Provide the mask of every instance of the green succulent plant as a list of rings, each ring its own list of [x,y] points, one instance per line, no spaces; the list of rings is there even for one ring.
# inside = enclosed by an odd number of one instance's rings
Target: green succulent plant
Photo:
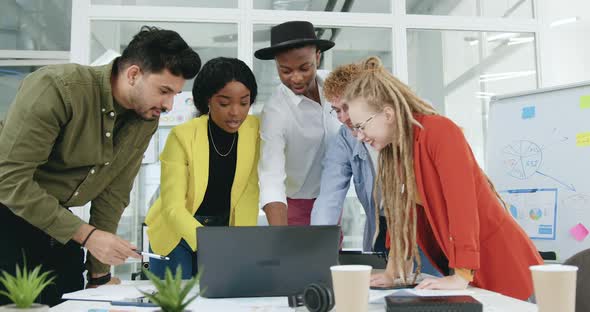
[[[179,265],[174,276],[170,269],[166,267],[165,278],[162,280],[146,269],[142,269],[144,273],[156,288],[157,292],[152,294],[141,291],[143,295],[153,303],[159,306],[163,312],[181,312],[194,300],[200,295],[197,294],[187,299],[188,294],[195,286],[199,280],[200,274],[183,283],[182,278],[182,269]]]
[[[2,276],[0,276],[0,283],[2,283],[6,289],[6,291],[0,291],[0,295],[3,295],[7,297],[19,308],[29,308],[45,287],[53,283],[55,276],[50,277],[51,271],[41,273],[41,264],[31,271],[27,270],[26,264],[24,264],[22,271],[17,263],[16,268],[16,276],[11,275],[5,271],[2,271]]]

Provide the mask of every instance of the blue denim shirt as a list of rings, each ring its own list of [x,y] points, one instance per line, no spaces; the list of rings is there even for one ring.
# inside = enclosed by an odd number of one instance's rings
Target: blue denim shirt
[[[365,146],[353,136],[351,131],[344,124],[339,130],[336,136],[329,141],[323,164],[320,193],[315,202],[311,216],[311,225],[332,225],[339,224],[342,213],[344,201],[350,185],[350,181],[352,176],[357,196],[367,216],[364,229],[363,246],[363,251],[372,251],[373,239],[375,232],[375,204],[373,199],[374,169],[368,152]]]
[[[356,139],[344,124],[339,130],[337,135],[329,141],[323,163],[320,193],[315,202],[311,216],[311,225],[334,225],[339,224],[342,213],[344,201],[350,185],[351,176],[353,178],[356,194],[365,211],[366,217],[363,239],[363,251],[372,251],[374,235],[376,231],[375,216],[375,203],[372,195],[373,191],[375,171],[369,153],[364,144]],[[422,272],[439,277],[443,276],[432,265],[430,261],[419,248],[420,257],[422,261]]]

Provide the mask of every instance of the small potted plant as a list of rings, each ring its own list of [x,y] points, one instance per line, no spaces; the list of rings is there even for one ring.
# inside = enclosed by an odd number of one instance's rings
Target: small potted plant
[[[28,272],[26,264],[24,265],[22,271],[17,263],[16,268],[16,275],[14,276],[4,271],[0,277],[0,281],[7,291],[0,291],[0,295],[8,297],[13,303],[2,307],[3,311],[36,312],[42,312],[49,311],[49,306],[33,303],[46,286],[54,282],[55,276],[49,276],[51,271],[41,273],[41,265],[37,266],[34,270]]]
[[[182,281],[182,269],[179,265],[174,276],[170,269],[166,267],[165,278],[161,280],[148,270],[143,269],[143,272],[154,285],[157,292],[151,293],[142,292],[151,302],[159,306],[162,312],[187,312],[185,308],[200,295],[198,294],[186,299],[190,292],[195,286],[199,280],[200,274],[186,281]]]

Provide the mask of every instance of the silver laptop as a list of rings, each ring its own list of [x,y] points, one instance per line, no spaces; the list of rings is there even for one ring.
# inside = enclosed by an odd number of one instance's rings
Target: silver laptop
[[[340,233],[340,226],[254,226],[250,227],[200,227],[197,231],[198,246],[197,259],[199,270],[201,274],[200,285],[202,296],[211,298],[277,296],[288,296],[302,292],[305,287],[312,283],[322,283],[329,286],[331,282],[330,266],[337,264]]]

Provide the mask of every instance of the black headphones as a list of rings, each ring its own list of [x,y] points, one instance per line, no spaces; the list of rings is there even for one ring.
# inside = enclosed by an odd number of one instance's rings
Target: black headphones
[[[290,307],[296,307],[304,305],[310,312],[328,312],[334,307],[335,303],[334,296],[332,288],[320,283],[312,283],[306,287],[303,291],[303,293],[291,296],[288,297]]]

